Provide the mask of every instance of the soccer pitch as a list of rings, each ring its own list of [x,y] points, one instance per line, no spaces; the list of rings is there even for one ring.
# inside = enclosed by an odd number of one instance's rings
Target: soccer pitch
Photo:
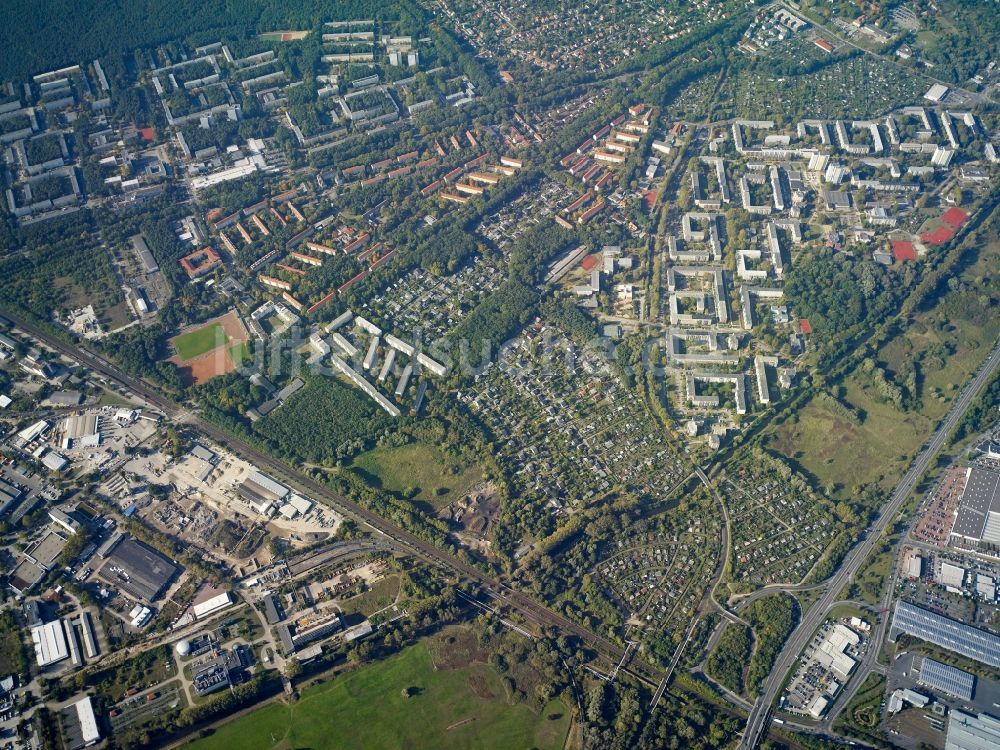
[[[173,339],[173,343],[181,359],[188,361],[228,343],[230,340],[222,325],[218,323],[213,323],[199,329],[180,335]]]

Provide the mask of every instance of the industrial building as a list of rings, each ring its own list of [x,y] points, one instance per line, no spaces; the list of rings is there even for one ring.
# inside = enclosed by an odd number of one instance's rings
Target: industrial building
[[[101,738],[99,729],[90,696],[85,696],[62,709],[60,715],[64,745],[69,750],[77,750],[97,744]]]
[[[110,584],[118,587],[132,597],[147,601],[152,601],[158,598],[168,584],[179,571],[179,567],[158,552],[144,544],[131,538],[123,537],[113,548],[105,552],[106,561],[99,573],[100,578]]]
[[[278,626],[277,630],[283,653],[287,657],[311,643],[343,629],[343,621],[339,612],[332,612],[317,618],[304,618],[293,624],[282,624]]]
[[[988,469],[974,467],[967,470],[966,484],[951,535],[954,541],[977,544],[984,543],[995,545],[1000,544],[1000,472]]]
[[[242,670],[243,664],[237,650],[219,652],[217,656],[201,664],[192,675],[192,684],[199,695],[204,696],[228,687],[234,682],[234,677]]]
[[[840,623],[836,623],[820,644],[813,655],[813,660],[833,672],[840,681],[846,681],[856,665],[856,660],[846,653],[847,649],[857,647],[860,642],[860,637],[851,629]]]
[[[56,620],[31,628],[31,634],[38,666],[43,668],[68,658],[69,651],[61,620]]]
[[[898,601],[895,608],[890,636],[894,641],[900,632],[908,634],[995,668],[1000,668],[1000,636],[984,631],[903,601]]]
[[[941,691],[958,698],[965,700],[972,700],[975,681],[975,676],[962,670],[925,657],[920,663],[913,666],[918,673],[917,679],[919,683],[929,688]]]
[[[273,593],[269,593],[263,596],[262,601],[264,606],[266,619],[269,625],[274,625],[281,621],[283,617],[279,610],[277,600]]]
[[[1000,720],[984,713],[975,716],[956,710],[951,713],[948,724],[945,742],[945,750],[994,750],[1000,746]]]
[[[288,496],[290,492],[289,488],[258,471],[254,471],[238,486],[238,495],[255,510],[263,515],[270,515],[274,506]]]
[[[193,601],[192,612],[197,619],[201,619],[207,616],[230,606],[234,603],[232,595],[227,591],[219,591],[211,586],[200,593]]]

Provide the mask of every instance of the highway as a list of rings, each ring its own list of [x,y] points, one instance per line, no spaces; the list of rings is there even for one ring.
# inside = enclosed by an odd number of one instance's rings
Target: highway
[[[938,427],[899,482],[877,519],[868,529],[862,541],[850,550],[833,576],[826,582],[824,594],[813,604],[786,642],[776,660],[764,689],[750,713],[740,746],[741,750],[754,750],[768,729],[771,707],[787,674],[833,604],[837,601],[839,593],[865,561],[872,549],[895,516],[976,396],[987,383],[1000,361],[1000,341],[993,348],[973,379],[966,385]]]
[[[575,622],[553,611],[526,595],[509,587],[470,564],[384,519],[379,515],[342,496],[278,459],[261,451],[210,423],[180,404],[166,397],[150,384],[127,374],[107,359],[77,346],[67,343],[40,329],[17,314],[5,310],[2,314],[13,322],[17,327],[64,356],[117,383],[154,406],[175,422],[187,423],[218,444],[270,474],[344,514],[358,519],[389,539],[399,548],[451,571],[461,578],[478,584],[487,592],[538,626],[551,625],[565,633],[573,635],[613,664],[619,663],[626,650],[613,641],[599,636]],[[643,660],[637,660],[626,670],[638,679],[655,688],[660,681],[659,672]]]

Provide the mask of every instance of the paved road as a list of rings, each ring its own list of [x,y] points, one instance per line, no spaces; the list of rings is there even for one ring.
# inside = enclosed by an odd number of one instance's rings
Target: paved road
[[[340,495],[283,462],[215,426],[180,404],[164,396],[153,386],[124,372],[106,358],[64,341],[40,329],[15,313],[6,311],[2,314],[11,320],[15,325],[52,349],[115,382],[144,399],[174,421],[182,421],[194,427],[209,438],[263,470],[344,514],[360,520],[393,542],[399,548],[451,571],[460,577],[478,584],[491,595],[518,612],[527,620],[537,625],[551,625],[566,633],[573,635],[613,664],[619,663],[626,650],[611,640],[601,637],[568,618],[553,611],[526,595],[509,587],[465,561],[442,550],[384,519],[379,515]],[[655,686],[661,680],[657,669],[638,659],[627,671],[645,683]]]
[[[827,581],[825,593],[811,607],[786,642],[773,667],[764,691],[755,704],[750,714],[740,746],[741,750],[754,750],[768,729],[771,707],[786,675],[815,631],[823,621],[844,586],[862,565],[911,492],[976,396],[987,383],[1000,361],[1000,341],[993,348],[975,376],[964,388],[939,426],[903,476],[875,522],[870,526],[863,540],[849,552],[834,575]]]

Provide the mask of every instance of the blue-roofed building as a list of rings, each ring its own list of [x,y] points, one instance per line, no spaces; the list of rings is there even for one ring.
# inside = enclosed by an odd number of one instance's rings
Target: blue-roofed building
[[[1000,636],[971,626],[903,601],[898,601],[895,608],[890,636],[894,641],[900,632],[908,634],[995,668],[1000,668]]]
[[[924,658],[917,668],[919,683],[932,689],[940,691],[964,700],[972,700],[975,678],[972,674],[929,658]]]

